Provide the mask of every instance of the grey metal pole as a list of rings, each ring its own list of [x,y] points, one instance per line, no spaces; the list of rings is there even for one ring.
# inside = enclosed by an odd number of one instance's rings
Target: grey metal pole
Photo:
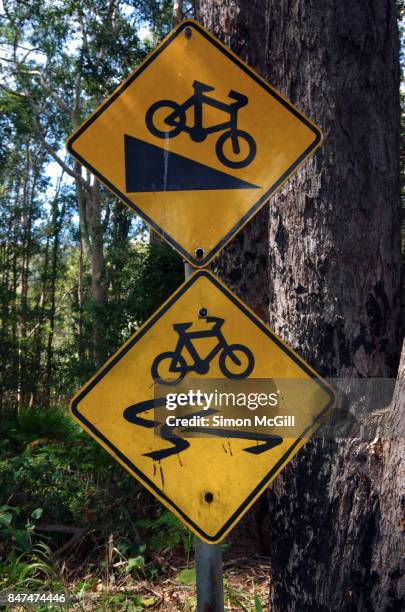
[[[196,578],[197,602],[197,612],[224,612],[223,578],[222,565],[222,551],[221,544],[207,544],[197,537],[195,539],[195,556]],[[185,262],[185,280],[189,277],[194,269],[190,264]]]
[[[191,275],[194,269],[192,265],[186,262],[184,262],[184,266],[185,278],[186,279]]]
[[[196,577],[197,599],[197,612],[224,612],[223,578],[222,571],[222,553],[221,544],[207,544],[197,537],[195,539],[195,555]]]

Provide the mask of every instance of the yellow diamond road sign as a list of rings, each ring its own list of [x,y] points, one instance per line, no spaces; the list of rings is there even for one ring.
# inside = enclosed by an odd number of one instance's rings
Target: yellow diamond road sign
[[[322,137],[320,129],[220,42],[194,21],[185,21],[166,38],[156,49],[68,140],[68,150],[114,193],[143,218],[194,266],[205,266],[252,217],[312,152],[319,146]]]
[[[295,353],[288,347],[244,304],[212,274],[206,271],[196,271],[76,395],[71,404],[71,412],[80,425],[198,536],[208,543],[220,542],[253,503],[268,484],[292,458],[332,409],[335,397],[329,386]],[[284,435],[280,427],[276,436],[267,429],[260,434],[248,427],[244,429],[220,427],[212,431],[200,427],[186,428],[194,437],[185,437],[167,422],[169,411],[162,401],[161,389],[174,390],[173,384],[191,379],[205,389],[210,381],[225,381],[231,391],[234,382],[273,381],[273,389],[282,389],[283,413],[298,414],[298,424],[293,435]],[[288,380],[305,381],[304,393],[288,387]],[[156,378],[160,380],[158,398],[154,397]],[[242,405],[245,416],[249,411]]]

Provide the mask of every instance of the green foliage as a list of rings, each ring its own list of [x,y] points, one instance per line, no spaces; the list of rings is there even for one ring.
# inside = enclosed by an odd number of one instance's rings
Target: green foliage
[[[148,532],[148,538],[149,544],[153,549],[162,551],[167,550],[172,550],[180,545],[188,555],[192,545],[192,539],[191,534],[187,528],[171,513],[162,509],[159,515],[152,518],[142,519],[138,524]]]
[[[0,432],[15,443],[25,446],[30,442],[39,438],[45,438],[49,440],[65,441],[77,438],[79,430],[67,412],[59,408],[47,408],[43,409],[31,409],[25,410],[19,415],[11,414],[9,419],[5,420],[0,428]]]
[[[43,589],[43,585],[46,584],[48,589],[61,592],[65,590],[65,584],[57,563],[52,554],[47,544],[39,543],[32,548],[29,553],[18,555],[15,552],[11,553],[6,561],[0,560],[0,591],[10,588],[21,591],[32,590],[38,591]]]
[[[182,570],[179,574],[178,578],[180,583],[184,585],[194,585],[196,582],[196,573],[195,568],[191,568],[189,569],[187,568]]]
[[[139,571],[144,569],[145,565],[145,560],[143,556],[141,555],[136,556],[138,557],[133,557],[129,558],[127,563],[126,570],[128,573],[134,570]]]
[[[29,136],[33,130],[31,108],[28,103],[24,98],[19,97],[12,93],[1,91],[0,94],[0,125],[3,125],[7,131],[7,124],[12,123],[20,137]],[[3,146],[7,143],[7,139],[2,139]],[[0,153],[1,151],[1,144],[0,146]]]
[[[144,322],[174,291],[184,280],[184,267],[180,258],[169,245],[157,243],[137,249],[136,255],[137,261],[125,262],[123,273],[133,278],[129,287],[128,296],[124,308],[124,318],[127,312],[127,323],[138,326]]]
[[[86,509],[91,510],[91,500],[98,490],[97,485],[87,481],[105,462],[104,458],[92,444],[79,438],[73,443],[50,443],[46,442],[31,449],[28,445],[26,452],[9,460],[0,462],[1,503],[11,498],[13,505],[24,509],[24,513],[31,512],[41,504],[43,509],[44,520],[64,524],[86,524]],[[96,461],[97,467],[93,466]]]
[[[87,215],[78,205],[76,186],[68,176],[75,163],[68,156],[61,181],[49,180],[50,149],[60,158],[62,145],[77,121],[81,122],[129,73],[144,58],[151,45],[139,36],[146,26],[150,28],[154,44],[167,32],[171,22],[171,1],[122,0],[112,3],[88,0],[79,3],[72,0],[34,0],[28,3],[10,0],[0,19],[0,76],[6,88],[0,91],[0,240],[0,274],[3,280],[0,290],[0,357],[5,365],[0,374],[0,396],[2,405],[25,407],[29,404],[56,404],[69,395],[150,315],[181,281],[181,261],[166,245],[148,246],[146,228],[104,188],[100,188],[100,223],[94,234],[86,239]],[[106,289],[106,299],[98,302],[94,297],[94,279],[89,252],[91,244],[100,240],[105,263],[101,280]]]
[[[84,343],[87,348],[91,346],[93,331],[92,323],[96,317],[103,319],[105,351],[106,356],[112,355],[164,301],[174,292],[184,279],[184,268],[180,258],[167,244],[155,244],[149,245],[141,242],[119,244],[110,248],[106,262],[108,275],[111,280],[110,287],[110,298],[105,305],[97,306],[89,294],[82,302],[80,313],[75,312],[75,319],[80,314],[82,324],[80,328],[81,338],[77,337],[79,330],[75,327],[73,335],[68,332],[64,338],[63,350],[58,351],[59,361],[59,371],[55,381],[59,394],[70,395],[94,373],[97,368],[93,353],[85,349],[81,359],[77,359],[77,348],[79,343]],[[79,306],[74,303],[74,311]]]
[[[93,528],[95,521],[98,529],[101,524],[103,534],[116,531],[116,519],[122,520],[122,529],[128,529],[129,518],[127,508],[134,504],[139,493],[132,480],[103,449],[73,425],[69,416],[61,411],[34,410],[17,420],[13,419],[3,425],[4,431],[8,431],[2,451],[3,457],[0,461],[0,506],[13,507],[13,528],[28,530],[31,537],[33,531],[28,524],[39,519],[38,507],[42,509],[41,520],[47,523],[62,524]],[[124,507],[111,513],[112,504],[116,505],[117,500],[121,500]],[[16,547],[21,553],[25,550],[20,541]],[[62,543],[55,535],[55,545]]]
[[[26,521],[24,528],[17,528],[12,525],[13,514],[17,515],[21,513],[21,508],[14,508],[8,505],[0,506],[0,534],[2,535],[3,541],[10,540],[16,545],[18,549],[25,553],[29,551],[31,546],[31,535],[35,528],[35,523],[42,515],[42,508],[37,508],[31,512],[31,514]]]
[[[23,553],[27,553],[44,539],[53,551],[67,542],[64,534],[41,531],[41,524],[69,525],[89,530],[102,542],[107,542],[113,536],[114,548],[120,559],[126,559],[125,572],[132,575],[147,573],[151,576],[156,570],[154,566],[146,563],[147,556],[154,551],[162,551],[180,548],[188,555],[192,544],[191,534],[171,513],[156,506],[147,492],[140,488],[131,476],[97,444],[74,425],[66,412],[36,409],[24,414],[18,419],[12,416],[2,424],[0,432],[6,442],[2,448],[0,458],[0,531],[4,545],[3,556],[16,558]]]

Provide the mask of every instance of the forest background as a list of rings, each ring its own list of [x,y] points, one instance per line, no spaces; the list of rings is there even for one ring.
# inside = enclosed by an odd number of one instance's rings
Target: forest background
[[[186,530],[70,420],[65,408],[71,396],[184,280],[184,263],[170,247],[151,238],[145,224],[80,167],[64,150],[64,141],[168,33],[180,15],[193,17],[193,5],[169,0],[29,0],[9,0],[0,5],[0,426],[0,589],[46,587],[88,597],[88,605],[141,609],[160,606],[167,591],[173,599],[173,609],[193,609],[192,539]],[[249,513],[238,533],[229,539],[227,593],[229,608],[259,610],[267,601],[266,543],[262,505]],[[403,7],[398,3],[400,26]],[[402,186],[405,165],[402,157]]]

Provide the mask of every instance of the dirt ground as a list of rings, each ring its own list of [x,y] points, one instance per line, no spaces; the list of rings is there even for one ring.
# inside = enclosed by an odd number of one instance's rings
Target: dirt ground
[[[114,584],[107,585],[101,581],[93,586],[92,590],[83,594],[70,609],[83,610],[153,610],[169,612],[194,612],[196,608],[196,597],[194,580],[192,575],[194,565],[192,561],[188,566],[171,565],[166,567],[164,571],[154,581],[144,580],[137,582],[130,578],[121,580]],[[262,556],[253,554],[248,557],[224,560],[224,588],[225,610],[230,611],[257,612],[267,609],[269,590],[269,564],[268,559]],[[185,584],[182,578],[188,568],[191,575],[190,584]]]

